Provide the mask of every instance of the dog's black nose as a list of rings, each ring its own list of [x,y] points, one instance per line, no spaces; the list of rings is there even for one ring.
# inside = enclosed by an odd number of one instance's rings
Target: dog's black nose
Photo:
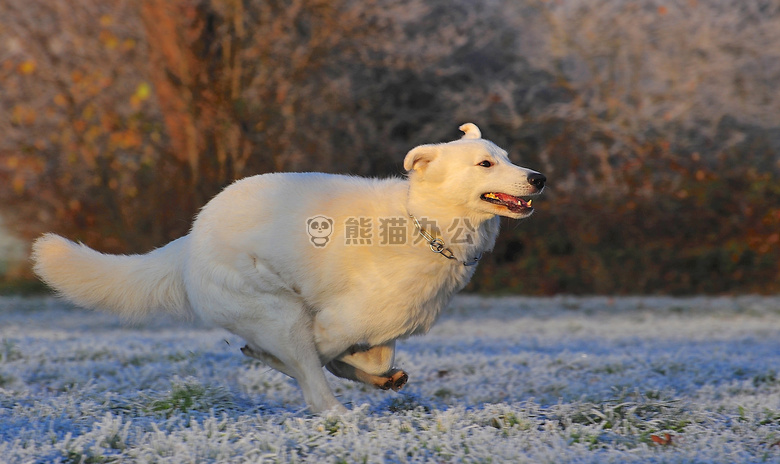
[[[545,176],[539,173],[532,173],[528,175],[527,180],[533,186],[540,190],[544,188],[546,180]]]

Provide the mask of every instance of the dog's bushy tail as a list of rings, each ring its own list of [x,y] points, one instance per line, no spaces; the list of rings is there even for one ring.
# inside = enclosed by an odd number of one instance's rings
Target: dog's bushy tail
[[[32,252],[35,273],[61,296],[80,306],[107,310],[133,320],[139,319],[155,310],[165,310],[173,312],[183,312],[189,309],[183,278],[183,267],[185,256],[186,236],[143,255],[109,255],[98,252],[82,244],[77,244],[55,234],[45,234],[33,243]]]

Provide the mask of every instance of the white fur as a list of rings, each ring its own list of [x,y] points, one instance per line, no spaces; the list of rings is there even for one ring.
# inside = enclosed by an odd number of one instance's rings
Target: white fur
[[[531,213],[519,214],[479,199],[484,192],[502,192],[517,196],[540,193],[526,178],[532,171],[512,165],[503,149],[482,138],[476,125],[463,124],[464,138],[454,142],[416,147],[403,160],[409,179],[373,179],[315,173],[274,173],[245,178],[229,186],[202,209],[189,234],[145,255],[115,256],[102,254],[53,234],[45,234],[32,245],[36,273],[64,297],[80,305],[113,311],[127,317],[140,317],[157,308],[174,311],[189,311],[246,339],[246,354],[257,358],[297,379],[312,411],[343,409],[327,385],[322,366],[333,361],[368,374],[382,376],[392,367],[396,339],[427,332],[454,293],[467,284],[475,269],[461,263],[492,249],[499,230],[499,215],[518,218]],[[419,235],[408,214],[437,223],[427,231],[443,240],[458,260],[451,260],[432,252],[426,243],[415,243]],[[345,244],[345,222],[352,217],[372,218],[373,245]],[[400,245],[379,245],[379,218],[405,218],[407,241]],[[329,240],[325,246],[314,246],[306,222],[317,215],[332,219],[332,232],[326,237],[321,230],[317,240]],[[455,231],[446,230],[456,220],[470,222],[472,243],[456,244]],[[494,164],[490,169],[478,165],[485,159]]]

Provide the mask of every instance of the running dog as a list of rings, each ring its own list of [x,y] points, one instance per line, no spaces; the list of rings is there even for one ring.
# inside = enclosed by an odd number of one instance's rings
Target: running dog
[[[451,297],[468,283],[482,254],[492,250],[499,230],[499,215],[520,220],[533,214],[531,196],[541,193],[547,180],[541,173],[512,164],[503,149],[483,138],[474,123],[460,126],[465,136],[450,143],[419,145],[404,158],[405,178],[376,179],[318,173],[270,173],[238,180],[212,199],[197,216],[189,234],[144,255],[106,255],[51,233],[43,235],[33,245],[34,271],[62,297],[78,305],[110,311],[133,320],[159,310],[193,314],[208,323],[218,325],[246,340],[242,352],[296,379],[311,412],[346,411],[329,388],[322,366],[335,375],[385,389],[400,390],[409,376],[394,366],[396,340],[427,332]]]

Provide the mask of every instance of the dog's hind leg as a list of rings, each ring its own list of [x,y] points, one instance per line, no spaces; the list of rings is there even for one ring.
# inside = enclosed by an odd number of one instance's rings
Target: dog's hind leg
[[[289,376],[294,378],[291,371],[277,358],[271,354],[264,351],[258,348],[253,348],[248,345],[243,346],[240,351],[246,356],[259,360],[268,366]]]
[[[395,355],[395,340],[387,343],[369,348],[353,347],[340,357],[329,362],[326,366],[330,372],[340,377],[364,383],[385,390],[391,389],[398,392],[408,381],[408,375],[403,371],[393,367]]]
[[[334,360],[325,365],[329,370],[336,376],[374,386],[383,390],[390,390],[398,391],[408,382],[408,376],[403,370],[397,369],[391,369],[382,375],[373,375],[338,360]]]
[[[242,318],[240,327],[232,326],[232,331],[245,339],[248,345],[241,350],[244,354],[261,360],[270,366],[296,379],[302,390],[304,397],[312,412],[321,412],[329,410],[343,413],[347,409],[335,398],[328,384],[322,368],[322,364],[314,342],[310,311],[293,296],[273,295],[262,295],[262,308],[255,308],[242,314],[249,317]]]

